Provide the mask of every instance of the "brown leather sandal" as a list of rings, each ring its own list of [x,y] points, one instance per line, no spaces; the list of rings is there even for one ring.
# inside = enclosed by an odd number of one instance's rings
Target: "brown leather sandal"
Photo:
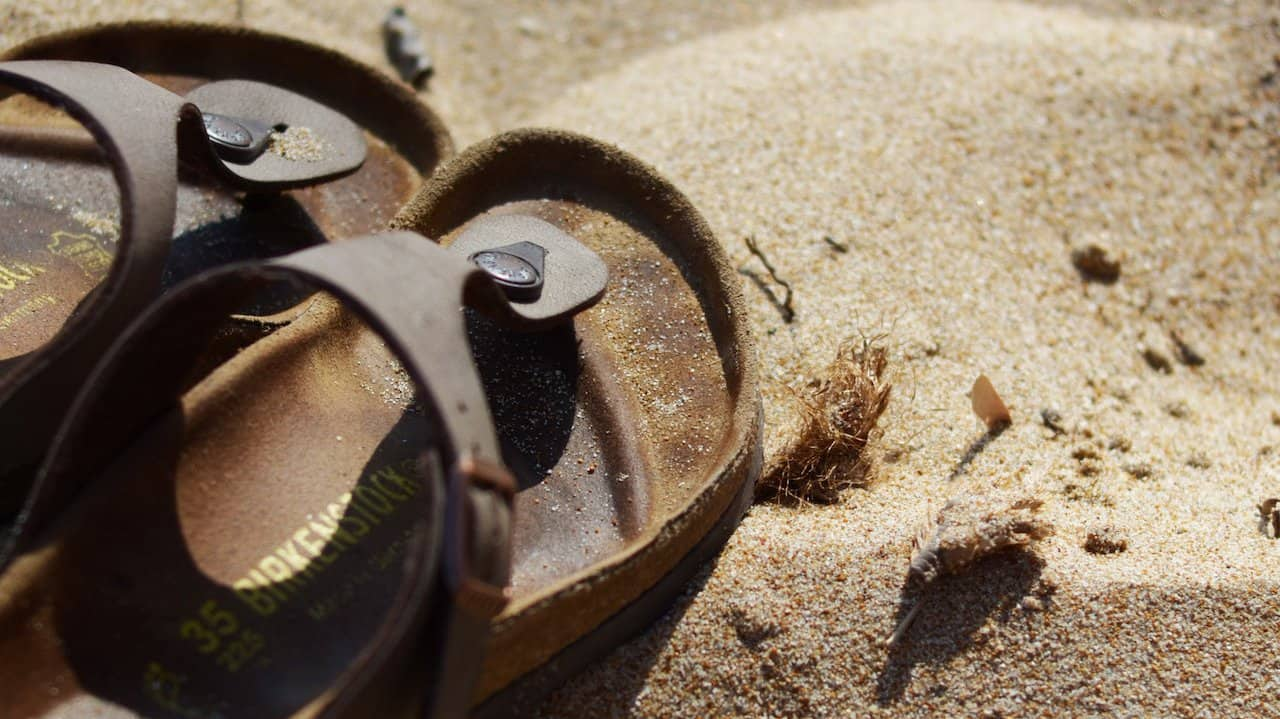
[[[543,230],[570,234],[605,260],[610,284],[599,304],[576,316],[571,327],[518,335],[478,316],[472,319],[471,340],[505,456],[518,481],[512,551],[512,601],[494,623],[489,655],[475,695],[478,716],[514,716],[531,711],[548,691],[652,622],[683,590],[698,567],[719,551],[749,504],[760,464],[760,412],[753,347],[736,275],[705,222],[685,198],[653,170],[624,153],[584,137],[556,131],[526,130],[497,136],[445,164],[395,222],[434,238],[512,281],[539,274],[508,255],[479,251],[505,237],[511,247]]]
[[[0,254],[0,525],[13,516],[24,500],[32,472],[82,378],[110,341],[161,289],[204,269],[238,259],[279,255],[326,239],[380,230],[453,146],[437,117],[405,86],[333,52],[279,36],[204,25],[136,23],[98,27],[41,38],[4,53],[5,60],[55,59],[110,62],[146,72],[151,83],[117,69],[93,65],[0,63],[0,84],[66,106],[70,116],[20,95],[0,101],[0,221],[7,233]],[[243,309],[250,315],[272,314],[290,303],[286,299]],[[251,322],[238,328],[254,336],[274,325]]]
[[[12,716],[393,716],[460,717],[467,710],[491,618],[505,605],[513,480],[503,466],[479,377],[471,360],[461,304],[479,308],[493,323],[523,331],[559,326],[600,297],[606,279],[601,261],[563,233],[542,224],[523,234],[547,260],[534,297],[525,286],[501,288],[465,257],[408,232],[313,248],[263,265],[217,269],[172,291],[125,334],[95,372],[59,434],[23,529],[25,551],[0,579],[0,691]],[[202,356],[228,314],[274,281],[300,281],[322,290],[298,318],[205,375]],[[534,246],[508,247],[499,232],[474,246],[502,262]],[[43,507],[77,500],[51,523]]]
[[[452,140],[440,118],[418,98],[413,88],[382,72],[335,51],[290,37],[240,27],[175,21],[134,21],[90,26],[36,38],[2,53],[0,60],[56,59],[95,62],[121,66],[183,96],[210,81],[243,79],[265,83],[289,90],[336,110],[361,127],[369,144],[366,162],[354,174],[312,190],[301,189],[288,194],[327,237],[338,239],[379,231],[418,190],[423,179],[454,152]],[[180,228],[201,221],[207,213],[190,212],[180,204],[178,218]],[[216,208],[224,214],[239,208],[223,203]],[[305,158],[305,142],[293,147]]]
[[[0,683],[0,692],[35,717],[114,704],[132,714],[387,715],[423,698],[429,716],[510,715],[529,710],[545,692],[655,619],[720,547],[749,503],[760,462],[759,405],[745,312],[726,259],[695,209],[651,169],[609,147],[563,132],[527,131],[501,136],[466,153],[429,184],[400,219],[446,236],[448,252],[408,236],[379,263],[368,248],[323,262],[279,261],[258,275],[305,267],[307,276],[345,299],[362,296],[363,318],[381,333],[399,362],[325,298],[206,377],[195,370],[217,323],[242,297],[211,303],[229,269],[168,298],[112,352],[63,430],[23,528],[23,555],[0,580],[0,664],[22,669]],[[499,454],[516,477],[514,526],[504,528],[500,487]],[[476,418],[487,399],[498,433],[463,441],[453,426]],[[483,309],[463,325],[442,323],[441,297]],[[455,468],[443,514],[433,484],[451,463]],[[421,589],[434,550],[441,556],[439,590]],[[423,435],[444,460],[411,463]],[[470,338],[486,399],[465,356],[464,330]],[[451,269],[465,256],[488,274]],[[410,532],[404,526],[414,515],[432,520]],[[513,533],[509,556],[501,551],[504,529]],[[433,551],[429,526],[445,537]],[[78,496],[72,511],[48,512]],[[483,668],[484,626],[492,632]],[[495,591],[510,571],[510,592]]]

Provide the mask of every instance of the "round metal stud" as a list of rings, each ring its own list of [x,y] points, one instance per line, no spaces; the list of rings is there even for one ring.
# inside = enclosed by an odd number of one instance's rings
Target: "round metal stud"
[[[252,142],[252,133],[242,125],[228,117],[211,113],[202,113],[204,127],[209,138],[215,142],[241,148],[248,148]]]
[[[499,249],[489,249],[474,253],[468,259],[487,273],[504,291],[508,298],[514,301],[533,301],[540,295],[543,279],[538,267],[528,260],[516,254]]]

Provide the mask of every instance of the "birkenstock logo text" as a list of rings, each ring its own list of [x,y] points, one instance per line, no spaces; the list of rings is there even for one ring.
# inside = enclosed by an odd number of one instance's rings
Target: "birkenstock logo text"
[[[411,476],[414,460],[407,460],[398,465],[385,467],[369,474],[350,492],[343,494],[319,512],[307,515],[307,524],[299,528],[231,585],[239,599],[261,616],[270,616],[302,591],[349,549],[355,546],[375,528],[421,490],[422,484]]]
[[[56,298],[50,295],[38,295],[22,303],[12,311],[0,316],[0,331],[6,330],[22,319],[36,314],[45,308],[53,306],[58,303]]]
[[[17,262],[0,263],[0,295],[32,281],[38,276],[45,273],[45,268],[19,261]]]
[[[46,248],[54,254],[69,259],[79,267],[89,277],[96,279],[105,275],[113,260],[112,254],[101,247],[90,234],[75,234],[59,231],[52,234],[52,240]]]

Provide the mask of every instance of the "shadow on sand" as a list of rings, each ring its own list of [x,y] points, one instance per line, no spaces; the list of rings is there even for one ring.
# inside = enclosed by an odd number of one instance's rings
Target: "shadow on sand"
[[[917,616],[901,638],[890,648],[876,685],[877,703],[886,707],[901,698],[909,685],[914,667],[920,664],[940,665],[975,643],[975,635],[992,615],[1001,624],[1008,622],[1015,607],[1037,582],[1044,564],[1033,552],[1023,550],[1000,553],[979,561],[964,574],[942,576],[921,590],[909,581],[904,581],[894,626],[901,622],[918,602],[924,602]]]

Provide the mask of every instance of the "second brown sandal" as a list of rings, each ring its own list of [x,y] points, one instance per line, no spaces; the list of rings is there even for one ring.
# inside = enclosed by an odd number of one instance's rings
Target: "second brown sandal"
[[[198,272],[227,262],[276,256],[322,241],[379,231],[453,147],[446,130],[409,87],[335,52],[291,38],[246,29],[173,22],[135,22],[78,29],[31,40],[0,55],[0,352],[0,533],[26,500],[31,478],[72,396],[111,340],[161,291]],[[287,320],[291,297],[282,297],[240,309],[249,316],[236,330],[251,339]]]

